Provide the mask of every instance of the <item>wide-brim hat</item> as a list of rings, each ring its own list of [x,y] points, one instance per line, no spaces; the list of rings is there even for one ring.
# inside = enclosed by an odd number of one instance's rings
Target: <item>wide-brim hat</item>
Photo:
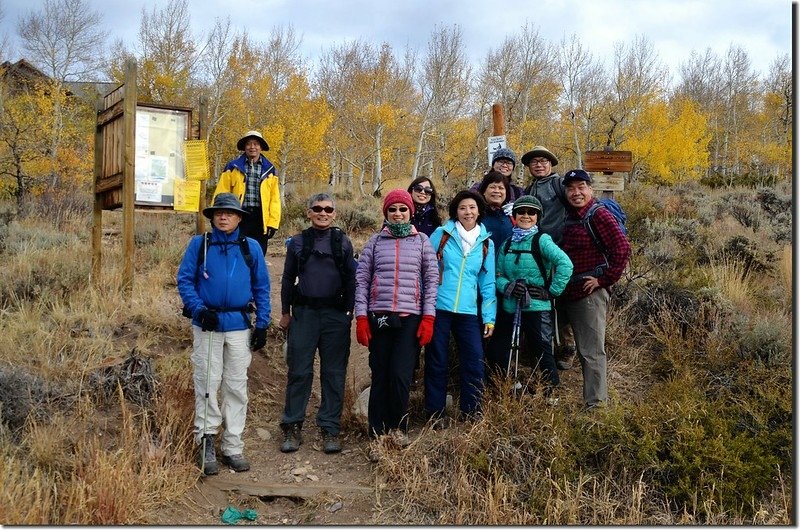
[[[247,211],[242,209],[239,201],[233,193],[225,192],[217,195],[212,206],[204,208],[203,213],[206,218],[212,219],[215,211],[220,210],[228,210],[237,212],[243,217],[248,215]]]
[[[257,130],[252,130],[247,132],[244,136],[239,139],[237,143],[237,150],[244,151],[246,141],[250,138],[254,138],[258,140],[261,146],[263,151],[268,151],[269,147],[266,141],[263,137]]]
[[[528,166],[530,159],[537,156],[546,158],[550,161],[552,166],[558,166],[558,160],[556,156],[546,148],[543,146],[534,146],[533,149],[527,152],[522,156],[521,161],[524,166]]]

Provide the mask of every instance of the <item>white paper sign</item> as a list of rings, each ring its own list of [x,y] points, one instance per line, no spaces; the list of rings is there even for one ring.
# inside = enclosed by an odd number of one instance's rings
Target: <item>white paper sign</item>
[[[498,149],[506,147],[506,135],[501,135],[499,136],[492,136],[488,137],[487,144],[488,165],[491,166],[491,162],[493,155]]]

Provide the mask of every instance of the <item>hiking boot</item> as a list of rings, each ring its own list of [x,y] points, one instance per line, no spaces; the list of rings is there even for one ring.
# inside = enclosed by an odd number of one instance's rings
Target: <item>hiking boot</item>
[[[326,454],[340,453],[342,449],[342,445],[340,441],[339,436],[328,431],[324,429],[321,429],[321,433],[323,440],[323,452]]]
[[[302,427],[302,423],[298,422],[299,423],[285,424],[281,424],[284,434],[284,440],[280,448],[280,452],[288,453],[297,451],[302,443],[302,435],[301,431]]]
[[[219,466],[216,457],[214,445],[214,435],[207,434],[202,437],[198,454],[198,462],[202,470],[204,475],[217,475],[219,471]],[[205,441],[205,448],[203,448],[203,441]]]
[[[572,368],[573,363],[575,356],[576,351],[574,346],[568,345],[562,347],[556,362],[558,369],[563,370],[568,370]]]
[[[231,469],[236,472],[242,472],[250,470],[250,463],[246,460],[242,454],[237,454],[235,455],[221,455],[221,462],[226,465]]]

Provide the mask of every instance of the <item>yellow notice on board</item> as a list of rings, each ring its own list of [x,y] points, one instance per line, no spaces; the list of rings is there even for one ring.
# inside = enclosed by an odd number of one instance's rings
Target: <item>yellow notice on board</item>
[[[195,212],[199,211],[201,184],[200,180],[184,180],[176,179],[174,182],[174,210],[178,211]]]
[[[187,180],[207,180],[209,175],[207,140],[188,140],[184,142],[184,150],[186,174]]]

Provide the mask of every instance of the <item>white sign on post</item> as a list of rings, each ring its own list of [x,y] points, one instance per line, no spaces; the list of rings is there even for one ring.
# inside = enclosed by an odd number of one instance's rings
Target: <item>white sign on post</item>
[[[501,135],[499,136],[492,136],[488,137],[487,143],[488,165],[491,166],[491,161],[494,154],[498,149],[506,147],[506,135]]]

